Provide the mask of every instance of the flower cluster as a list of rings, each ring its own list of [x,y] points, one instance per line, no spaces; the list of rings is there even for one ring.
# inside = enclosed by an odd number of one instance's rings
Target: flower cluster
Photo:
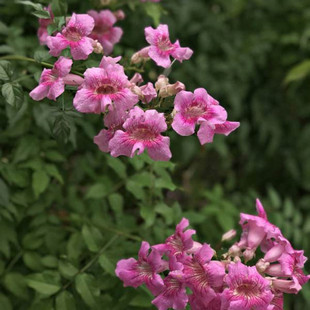
[[[239,309],[248,310],[278,310],[283,309],[283,293],[296,294],[309,279],[310,275],[305,275],[302,270],[306,259],[302,251],[293,249],[290,243],[282,234],[279,228],[269,222],[263,207],[258,199],[257,204],[258,216],[246,214],[241,214],[242,235],[240,241],[235,244],[219,259],[213,249],[207,244],[201,244],[192,240],[195,230],[187,229],[189,221],[183,218],[177,226],[174,234],[166,239],[165,243],[151,246],[143,241],[138,256],[138,260],[132,258],[120,260],[117,264],[116,275],[123,281],[125,286],[137,287],[144,284],[154,296],[152,303],[160,310],[173,309],[182,310],[189,303],[192,310],[235,310]],[[255,263],[247,264],[253,259],[259,247],[264,256]],[[237,233],[233,230],[224,235],[224,240],[230,239]]]
[[[39,21],[40,26],[37,33],[39,40],[42,45],[47,45],[52,56],[58,57],[65,48],[70,47],[72,58],[75,60],[82,60],[87,59],[92,52],[99,53],[104,52],[105,55],[109,55],[113,50],[114,45],[119,42],[123,34],[121,27],[114,27],[114,25],[117,21],[125,18],[124,12],[120,10],[115,12],[108,10],[103,10],[99,12],[92,10],[88,11],[87,14],[77,14],[73,13],[72,16],[67,18],[65,27],[59,32],[52,35],[48,35],[47,27],[52,24],[54,20],[54,16],[50,6],[44,9],[49,12],[51,18],[47,19],[40,18]]]
[[[73,61],[69,58],[60,55],[64,49],[69,49],[73,60],[85,60],[92,52],[108,54],[112,52],[114,44],[119,41],[123,33],[122,29],[114,26],[116,21],[125,18],[122,11],[113,12],[109,10],[103,10],[99,12],[92,10],[85,14],[74,14],[66,20],[66,24],[61,31],[52,35],[47,35],[47,28],[53,21],[53,15],[49,6],[50,19],[40,20],[39,38],[41,43],[48,46],[52,55],[59,58],[55,63],[53,69],[44,69],[38,85],[29,95],[35,100],[41,100],[46,97],[53,101],[65,91],[65,85],[76,86],[77,88],[73,101],[74,108],[81,113],[103,114],[104,127],[93,139],[101,151],[110,153],[114,157],[123,155],[131,157],[141,154],[146,150],[153,160],[168,161],[172,155],[170,149],[170,138],[164,134],[167,130],[171,128],[180,135],[185,136],[194,134],[196,125],[199,125],[198,137],[201,144],[212,142],[214,134],[222,134],[227,135],[238,127],[240,123],[227,121],[227,111],[202,88],[196,89],[193,93],[185,90],[185,85],[179,81],[171,84],[167,76],[159,75],[156,81],[144,83],[141,73],[135,73],[130,79],[126,74],[126,68],[121,63],[121,56],[117,57],[104,56],[98,66],[89,68],[82,74],[78,75],[70,73]],[[179,41],[171,43],[167,25],[159,25],[157,29],[149,27],[145,28],[145,34],[146,40],[150,45],[135,53],[131,59],[132,66],[142,63],[142,67],[133,67],[134,70],[143,72],[144,63],[149,59],[153,59],[157,65],[166,68],[171,67],[172,63],[170,57],[181,62],[190,58],[194,52],[189,48],[180,46]]]

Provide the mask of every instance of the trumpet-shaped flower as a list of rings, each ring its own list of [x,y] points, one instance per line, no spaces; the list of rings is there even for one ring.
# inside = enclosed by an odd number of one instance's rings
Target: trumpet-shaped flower
[[[138,255],[138,260],[132,258],[120,260],[117,264],[115,272],[118,277],[124,282],[124,287],[128,286],[137,287],[143,284],[145,284],[152,293],[156,295],[163,289],[164,283],[162,279],[158,273],[166,269],[166,264],[161,258],[160,254],[156,250],[152,250],[149,255],[150,246],[148,243],[143,241]]]
[[[171,157],[171,153],[169,147],[170,141],[169,137],[162,136],[161,132],[167,131],[167,127],[163,113],[159,113],[155,110],[148,110],[145,112],[140,108],[136,106],[135,108],[130,111],[127,119],[123,125],[124,130],[117,130],[114,136],[109,143],[109,148],[113,157],[117,157],[123,155],[133,157],[137,151],[139,156],[146,149],[150,157],[154,160],[168,161]]]
[[[146,40],[150,45],[148,52],[149,57],[155,61],[157,65],[161,66],[165,68],[169,67],[171,64],[170,56],[171,56],[181,62],[184,60],[187,60],[192,56],[193,52],[190,48],[181,48],[179,41],[174,42],[176,43],[171,43],[169,36],[168,25],[159,25],[157,29],[153,29],[152,27],[146,27],[145,32]]]
[[[70,46],[72,57],[76,60],[80,60],[87,59],[88,55],[93,52],[93,40],[89,36],[94,27],[94,19],[87,14],[77,14],[73,13],[73,14],[66,26],[61,32],[56,34],[56,36],[48,36],[46,40],[47,45],[50,49],[50,55],[57,57],[60,55],[61,51]]]
[[[264,278],[257,272],[256,267],[249,267],[239,262],[237,263],[231,263],[228,267],[228,273],[225,279],[225,281],[228,287],[223,291],[222,298],[222,310],[237,310],[241,309],[246,310],[270,310],[270,304],[274,296],[270,288],[270,282]]]
[[[120,59],[112,59],[114,58],[104,56],[103,60],[101,61],[100,68],[91,68],[86,70],[84,74],[85,79],[81,87],[77,92],[73,101],[74,106],[79,112],[86,113],[94,113],[98,114],[106,112],[107,108],[113,104],[115,111],[124,111],[133,107],[138,101],[138,96],[132,93],[129,88],[130,84],[122,66],[116,63]]]
[[[184,270],[183,270],[185,281],[186,283],[193,292],[195,294],[205,301],[203,303],[208,303],[215,298],[215,291],[221,290],[223,286],[223,281],[225,274],[225,270],[224,266],[219,261],[210,261],[215,252],[208,244],[203,244],[201,248],[191,257],[187,257],[184,261]]]
[[[192,229],[186,229],[189,225],[189,219],[183,218],[177,226],[174,234],[167,238],[165,244],[159,244],[154,246],[154,248],[158,249],[161,254],[167,254],[171,255],[176,256],[178,260],[183,261],[187,258],[187,254],[195,247],[197,251],[201,247],[196,247],[192,239],[192,235],[196,233],[196,231]]]
[[[177,310],[181,310],[185,308],[188,302],[188,297],[186,293],[186,290],[183,278],[183,265],[177,261],[176,257],[171,257],[169,260],[169,267],[170,271],[168,275],[164,280],[164,286],[160,294],[151,302],[160,310],[166,310],[170,308]]]
[[[92,39],[97,40],[101,43],[105,55],[109,55],[113,50],[114,45],[119,42],[122,36],[123,32],[120,27],[113,27],[117,20],[116,16],[109,10],[103,10],[99,12],[92,10],[86,12],[95,20],[95,25],[90,35],[89,35]]]
[[[64,57],[60,57],[55,63],[53,69],[44,69],[42,73],[40,78],[39,85],[34,89],[29,94],[32,99],[37,101],[41,100],[46,97],[52,100],[54,100],[64,92],[65,86],[65,78],[69,73],[71,69],[72,64],[72,60]]]
[[[200,124],[200,127],[197,134],[201,144],[212,142],[215,133],[223,134],[227,135],[239,126],[239,122],[230,122],[226,121],[227,117],[227,112],[223,107],[219,105],[218,101],[210,96],[204,88],[198,88],[193,93],[186,91],[181,91],[176,95],[174,103],[175,108],[174,113],[174,118],[172,124],[172,128],[179,134],[183,136],[192,135],[195,131],[196,124]]]

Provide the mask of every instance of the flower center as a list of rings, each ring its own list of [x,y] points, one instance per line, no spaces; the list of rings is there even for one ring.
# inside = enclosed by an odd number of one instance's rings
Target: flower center
[[[158,48],[163,51],[168,51],[174,48],[173,47],[173,46],[170,41],[169,38],[168,38],[164,36],[164,37],[161,38],[158,42]]]
[[[102,85],[97,88],[95,92],[98,94],[113,94],[117,92],[117,90],[113,85],[109,84],[104,84],[106,85]]]
[[[157,133],[153,130],[147,126],[140,126],[133,129],[133,131],[131,133],[131,137],[136,140],[148,141],[152,141],[153,140],[157,137]]]
[[[148,276],[148,277],[152,276],[153,271],[151,266],[146,262],[143,262],[137,266],[138,272],[139,270],[140,275],[144,276]]]
[[[256,297],[260,295],[260,291],[256,283],[244,283],[240,285],[234,290],[234,295],[240,295],[244,297],[249,298]]]
[[[186,109],[184,114],[188,117],[191,118],[197,118],[201,116],[206,113],[206,109],[202,104],[202,103],[197,102],[193,102],[192,105],[187,108]]]
[[[81,40],[82,36],[78,30],[74,27],[69,28],[65,29],[63,35],[70,41],[76,42],[80,40]]]
[[[186,266],[185,271],[186,269],[187,280],[194,284],[200,291],[206,287],[209,287],[209,284],[208,277],[205,270],[204,269],[199,262],[193,262]]]

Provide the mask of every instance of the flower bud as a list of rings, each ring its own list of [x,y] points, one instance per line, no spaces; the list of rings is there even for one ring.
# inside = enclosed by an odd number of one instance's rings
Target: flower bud
[[[102,45],[97,41],[99,40],[93,40],[92,44],[93,48],[93,52],[98,54],[102,54],[103,53],[103,49]]]
[[[224,241],[228,241],[232,239],[236,236],[236,230],[232,229],[226,232],[226,233],[222,235],[222,240],[221,238],[222,243]]]
[[[259,273],[264,273],[267,268],[269,267],[270,263],[265,261],[264,259],[260,259],[256,264],[256,268]]]
[[[117,20],[124,20],[125,18],[125,14],[123,10],[118,10],[113,13]]]
[[[141,74],[139,73],[135,73],[133,77],[130,79],[130,83],[138,85],[142,83],[143,82],[143,78]]]
[[[159,93],[159,97],[165,98],[168,97],[176,95],[179,92],[186,89],[184,84],[180,82],[177,82],[173,84],[168,84],[168,85],[160,89]]]
[[[146,47],[137,52],[132,55],[131,59],[131,63],[133,64],[137,64],[141,62],[149,59],[148,50],[149,52],[149,47]]]
[[[169,83],[169,79],[164,75],[160,75],[158,78],[156,83],[155,84],[155,89],[158,91],[162,88],[168,85]]]
[[[64,83],[67,85],[76,86],[80,86],[84,81],[83,77],[78,76],[78,75],[73,74],[70,74],[66,75],[63,79]]]

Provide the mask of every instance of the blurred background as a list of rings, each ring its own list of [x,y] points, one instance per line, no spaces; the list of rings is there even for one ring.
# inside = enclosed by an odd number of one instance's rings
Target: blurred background
[[[169,76],[171,82],[182,81],[190,91],[202,86],[227,109],[230,121],[240,121],[242,126],[228,137],[216,136],[212,144],[201,147],[196,136],[181,137],[169,132],[173,156],[171,163],[152,163],[147,157],[114,159],[99,152],[91,139],[103,126],[99,116],[82,116],[70,110],[73,94],[67,93],[64,102],[68,110],[59,112],[60,103],[32,102],[26,95],[34,87],[41,72],[39,65],[23,62],[11,62],[14,82],[23,75],[30,75],[17,83],[24,94],[20,100],[24,104],[8,105],[2,97],[0,104],[0,194],[0,275],[0,309],[150,309],[150,296],[142,289],[124,289],[114,274],[114,267],[117,260],[124,257],[136,256],[142,238],[152,243],[162,242],[174,229],[176,223],[184,216],[197,231],[197,240],[218,245],[222,234],[232,228],[238,229],[239,212],[255,214],[255,198],[260,198],[267,211],[269,220],[279,227],[296,249],[305,249],[305,255],[310,256],[310,104],[309,100],[310,50],[310,8],[307,0],[190,0],[162,0],[161,7],[148,3],[135,6],[122,6],[127,16],[125,20],[118,23],[125,31],[121,43],[115,47],[114,54],[128,56],[146,45],[143,28],[154,24],[160,15],[160,22],[169,24],[171,40],[179,39],[182,45],[194,50],[194,56],[183,64],[175,63]],[[36,36],[37,18],[30,14],[31,9],[9,1],[0,1],[0,55],[15,54],[34,57],[34,46],[41,61],[48,57],[43,47],[39,47]],[[286,297],[285,309],[299,310],[310,307],[310,287],[306,284],[299,295]],[[70,0],[68,12],[83,13],[92,8],[102,9],[97,2]],[[152,80],[160,70],[150,63],[145,80]]]

